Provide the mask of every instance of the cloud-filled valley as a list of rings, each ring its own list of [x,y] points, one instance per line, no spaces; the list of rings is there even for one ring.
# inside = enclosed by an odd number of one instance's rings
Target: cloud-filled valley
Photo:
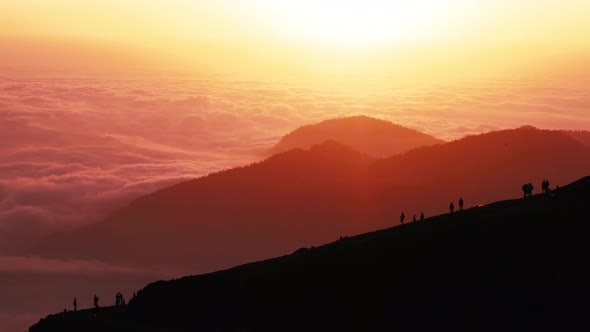
[[[246,81],[163,79],[124,80],[115,78],[19,77],[0,78],[0,234],[0,251],[9,252],[28,245],[37,238],[53,232],[97,221],[107,213],[138,196],[181,181],[261,159],[272,145],[283,135],[299,126],[330,118],[361,114],[382,118],[448,140],[476,133],[528,124],[549,129],[590,129],[590,93],[580,85],[563,85],[541,84],[528,81],[478,82],[470,84],[403,87],[394,84],[358,90],[325,88],[307,88],[295,85]]]

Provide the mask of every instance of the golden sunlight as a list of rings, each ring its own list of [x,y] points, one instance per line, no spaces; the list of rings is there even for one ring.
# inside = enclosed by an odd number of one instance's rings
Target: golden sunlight
[[[416,1],[404,0],[393,1],[383,0],[306,0],[296,1],[281,0],[270,3],[276,11],[279,24],[290,38],[301,41],[344,46],[348,46],[388,44],[398,42],[411,42],[435,39],[442,28],[449,28],[448,22],[445,22],[445,16],[449,6],[441,1],[433,0],[420,0]]]

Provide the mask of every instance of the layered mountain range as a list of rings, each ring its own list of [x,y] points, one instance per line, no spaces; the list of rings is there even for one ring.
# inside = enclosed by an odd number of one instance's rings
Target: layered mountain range
[[[562,185],[588,174],[590,170],[590,148],[584,144],[582,133],[543,130],[528,127],[485,133],[445,143],[432,137],[379,120],[361,117],[329,121],[288,134],[274,149],[281,152],[257,163],[216,173],[169,187],[141,197],[97,223],[70,232],[53,235],[33,247],[29,253],[48,257],[94,259],[132,265],[164,265],[188,267],[198,272],[211,271],[290,252],[295,248],[311,246],[331,241],[342,236],[357,234],[398,224],[402,211],[408,220],[423,212],[427,216],[445,212],[450,202],[463,198],[468,208],[501,199],[522,196],[521,184],[532,182],[539,193],[542,180],[549,179],[552,186]],[[380,134],[367,137],[352,128],[380,127]],[[326,127],[331,128],[326,135],[317,135]],[[394,153],[386,157],[378,157],[388,152]],[[389,141],[392,147],[384,150]]]

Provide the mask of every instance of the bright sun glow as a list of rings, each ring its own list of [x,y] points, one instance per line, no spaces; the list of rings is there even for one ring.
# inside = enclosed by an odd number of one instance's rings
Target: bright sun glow
[[[444,24],[444,15],[449,3],[436,0],[300,0],[296,1],[282,0],[274,0],[272,4],[277,10],[280,23],[291,38],[321,43],[338,44],[380,44],[404,41],[416,41],[435,38],[440,26]]]

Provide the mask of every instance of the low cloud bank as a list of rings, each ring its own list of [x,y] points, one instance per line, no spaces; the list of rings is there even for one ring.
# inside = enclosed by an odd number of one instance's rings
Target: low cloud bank
[[[283,135],[299,126],[331,118],[362,114],[385,119],[448,140],[482,132],[528,124],[549,129],[590,129],[590,96],[584,86],[518,81],[411,87],[385,86],[369,91],[335,91],[259,82],[169,79],[136,81],[107,78],[79,79],[52,77],[35,79],[14,77],[0,79],[0,160],[0,252],[12,252],[51,232],[64,230],[99,220],[107,213],[141,195],[169,185],[219,170],[249,163],[259,159]]]

